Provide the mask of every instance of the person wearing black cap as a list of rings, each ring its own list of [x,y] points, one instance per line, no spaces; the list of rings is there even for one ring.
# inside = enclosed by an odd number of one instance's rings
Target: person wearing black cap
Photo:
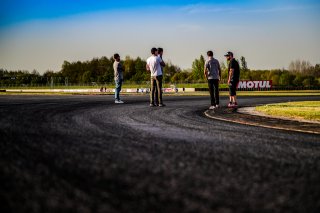
[[[240,69],[239,64],[235,58],[233,57],[233,53],[231,52],[227,52],[227,54],[225,54],[226,59],[227,57],[228,65],[228,81],[230,97],[229,96],[230,101],[228,105],[229,108],[234,108],[238,107],[237,99],[236,96],[236,92],[238,84],[240,80]]]

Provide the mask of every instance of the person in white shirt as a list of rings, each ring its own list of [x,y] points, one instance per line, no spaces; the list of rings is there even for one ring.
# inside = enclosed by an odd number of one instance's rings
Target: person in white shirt
[[[165,64],[161,58],[162,57],[158,57],[158,51],[156,48],[152,48],[151,51],[152,56],[150,56],[147,60],[146,68],[151,74],[151,83],[150,102],[150,107],[152,107],[156,106],[155,101],[154,103],[155,91],[157,89],[159,107],[161,107],[166,106],[163,104],[162,95],[162,79],[163,75],[162,73],[162,69],[165,65]]]

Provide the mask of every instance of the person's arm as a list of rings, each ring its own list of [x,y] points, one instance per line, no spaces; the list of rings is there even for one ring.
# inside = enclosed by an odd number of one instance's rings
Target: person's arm
[[[114,74],[115,79],[116,78],[118,74],[118,64],[113,63],[115,64],[113,64]]]
[[[147,62],[146,66],[146,70],[149,71],[150,71],[150,68]]]
[[[159,58],[160,60],[160,65],[163,67],[167,66],[166,65],[162,59],[163,58]]]
[[[119,62],[117,68],[117,73],[120,73],[124,71],[122,66]]]
[[[204,67],[204,73],[205,79],[208,79],[209,70],[208,66],[208,62],[206,60]]]
[[[228,83],[229,85],[232,79],[230,78],[233,78],[234,70],[235,66],[234,59],[233,59],[229,62],[230,64],[229,68],[230,67],[228,78]]]
[[[219,81],[222,80],[221,72],[221,68],[219,62],[217,60],[218,64],[219,76]]]
[[[231,76],[233,76],[234,70],[232,67],[229,72],[228,83],[229,85],[231,81]]]
[[[125,72],[125,68],[122,63],[121,65],[120,63],[120,68],[122,72]]]
[[[204,69],[204,76],[206,80],[208,77],[208,73],[207,64],[205,64]]]

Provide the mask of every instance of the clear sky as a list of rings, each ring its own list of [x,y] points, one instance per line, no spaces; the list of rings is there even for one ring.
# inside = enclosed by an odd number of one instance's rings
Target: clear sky
[[[220,61],[225,60],[223,56],[226,51],[233,51],[236,57],[245,56],[248,63],[248,67],[252,69],[264,69],[287,68],[290,62],[297,59],[310,61],[313,65],[320,62],[320,2],[316,0],[265,0],[195,1],[122,1],[88,0],[0,0],[0,68],[11,70],[36,70],[42,73],[48,70],[59,71],[64,60],[71,62],[89,60],[96,57],[110,56],[117,51],[123,58],[127,55],[134,57],[140,56],[145,59],[149,56],[151,47],[163,47],[165,51],[164,59],[183,68],[191,68],[193,60],[209,50],[213,50],[216,58]]]

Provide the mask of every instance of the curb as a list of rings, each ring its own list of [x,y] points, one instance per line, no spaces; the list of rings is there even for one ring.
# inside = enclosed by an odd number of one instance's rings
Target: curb
[[[296,119],[292,118],[292,119],[287,117],[277,116],[269,115],[259,111],[255,110],[255,107],[241,107],[243,108],[239,108],[238,113],[252,115],[256,116],[260,116],[269,118],[280,119],[284,120],[295,121],[307,123],[316,124],[320,124],[320,122],[316,121],[309,120],[303,119]]]
[[[261,127],[265,128],[281,130],[290,131],[296,132],[303,133],[315,134],[320,135],[320,130],[318,131],[312,131],[296,129],[284,127],[268,125],[269,124],[263,124],[255,122],[249,122],[238,120],[233,120],[225,118],[214,116],[209,114],[210,110],[206,110],[204,113],[205,116],[209,118],[221,121],[227,122],[234,123],[251,126]],[[249,115],[262,117],[264,116],[255,115],[251,114]],[[241,114],[243,113],[238,113]]]

